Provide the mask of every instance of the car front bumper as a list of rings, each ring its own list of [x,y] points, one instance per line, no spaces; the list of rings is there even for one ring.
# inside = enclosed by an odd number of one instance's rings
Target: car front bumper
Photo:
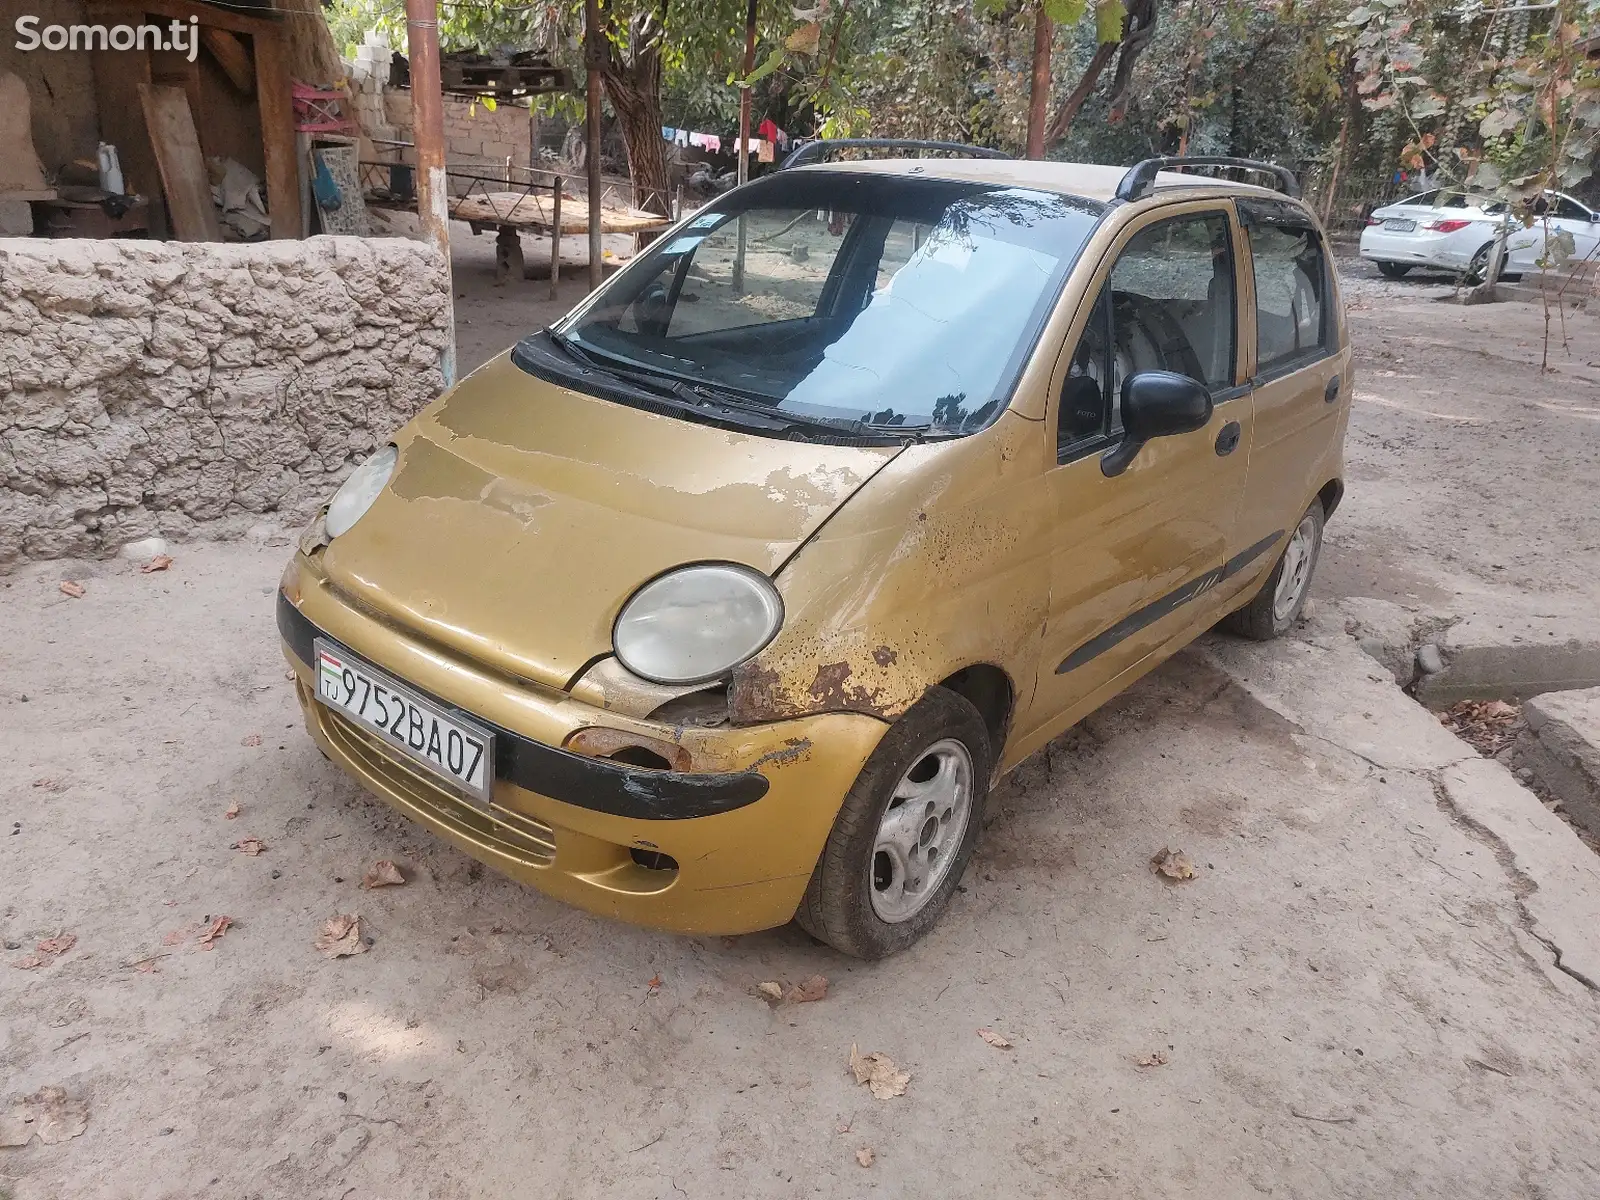
[[[278,624],[309,732],[329,758],[376,795],[486,865],[586,911],[681,933],[736,934],[782,925],[793,916],[846,793],[888,725],[872,716],[838,713],[748,727],[678,728],[596,708],[557,691],[506,679],[420,639],[346,600],[303,556],[295,556],[277,598]],[[465,795],[317,699],[310,644],[318,635],[333,641],[444,706],[495,728],[497,735],[495,779],[488,805]],[[566,748],[585,729],[672,743],[687,752],[689,770],[635,768]]]

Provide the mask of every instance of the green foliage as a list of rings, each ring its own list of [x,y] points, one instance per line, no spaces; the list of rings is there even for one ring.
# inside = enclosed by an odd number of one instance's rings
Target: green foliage
[[[1548,187],[1574,188],[1589,178],[1600,142],[1600,73],[1580,48],[1584,33],[1600,25],[1600,0],[1559,0],[1553,7],[1535,11],[1469,10],[1437,0],[1381,0],[1350,11],[1341,22],[1358,78],[1356,90],[1367,113],[1396,113],[1405,139],[1397,154],[1401,166],[1433,169],[1447,179],[1463,181],[1513,200],[1526,200]]]

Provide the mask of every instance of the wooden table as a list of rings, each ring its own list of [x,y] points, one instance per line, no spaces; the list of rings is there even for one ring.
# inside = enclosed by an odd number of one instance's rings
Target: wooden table
[[[522,272],[521,231],[549,233],[551,240],[550,297],[555,299],[560,270],[560,236],[587,233],[589,228],[586,199],[563,191],[558,184],[543,191],[529,190],[473,193],[450,201],[450,216],[470,224],[475,234],[490,228],[497,230],[497,283]],[[637,234],[666,228],[672,223],[669,217],[635,208],[603,204],[601,232]]]

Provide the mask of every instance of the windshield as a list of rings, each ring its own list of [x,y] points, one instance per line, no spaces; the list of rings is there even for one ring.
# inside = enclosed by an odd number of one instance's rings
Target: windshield
[[[585,354],[596,365],[689,382],[779,415],[956,433],[977,429],[1003,408],[1070,267],[1104,209],[1096,202],[1029,189],[863,173],[778,172],[708,207],[650,249],[554,331],[561,344]]]

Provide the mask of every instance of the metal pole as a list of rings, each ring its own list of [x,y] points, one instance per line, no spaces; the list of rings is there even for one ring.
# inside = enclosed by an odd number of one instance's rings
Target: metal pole
[[[601,183],[601,66],[603,50],[598,0],[585,0],[586,124],[586,156],[588,203],[589,284],[591,292],[601,284],[603,265]]]
[[[413,109],[415,154],[417,162],[418,216],[426,239],[442,256],[447,286],[448,340],[442,364],[445,387],[453,384],[456,376],[456,341],[454,315],[454,290],[449,238],[449,217],[436,0],[406,0],[408,53]]]
[[[751,87],[746,83],[740,90],[739,126],[737,154],[737,183],[741,185],[748,181],[748,150],[751,110]],[[747,80],[754,70],[758,0],[748,0],[745,29],[745,42],[742,79]],[[742,213],[738,219],[736,258],[733,267],[732,289],[735,295],[743,295],[747,234],[745,219]]]
[[[562,221],[561,208],[563,184],[562,178],[559,174],[555,176],[552,206],[552,232],[549,299],[553,301],[557,299],[560,274],[561,226]]]

